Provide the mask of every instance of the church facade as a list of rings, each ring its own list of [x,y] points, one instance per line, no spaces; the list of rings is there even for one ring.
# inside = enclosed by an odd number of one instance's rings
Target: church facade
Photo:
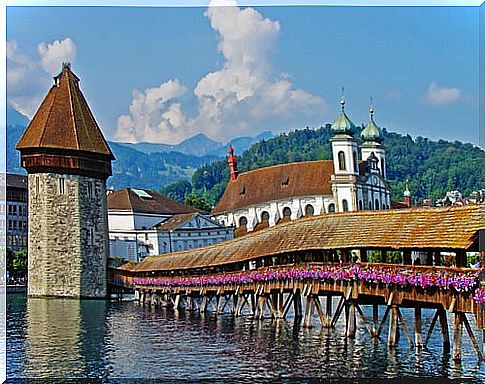
[[[236,227],[236,235],[260,229],[306,216],[340,212],[364,210],[385,210],[391,208],[390,189],[386,179],[386,152],[382,144],[383,138],[381,130],[374,121],[374,110],[370,108],[370,120],[360,133],[345,112],[345,101],[341,100],[341,113],[331,126],[332,134],[331,143],[333,160],[312,161],[284,164],[259,169],[239,174],[237,170],[237,161],[233,148],[229,148],[228,164],[230,169],[230,180],[222,197],[212,212],[214,218],[223,225]],[[356,138],[359,133],[363,142],[360,146]]]

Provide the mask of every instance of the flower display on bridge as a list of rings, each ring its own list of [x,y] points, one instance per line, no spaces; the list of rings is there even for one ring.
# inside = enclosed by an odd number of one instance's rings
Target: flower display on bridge
[[[474,301],[478,302],[479,303],[485,303],[485,287],[483,286],[482,286],[476,290],[474,295],[473,297]]]
[[[361,281],[371,284],[377,284],[394,285],[404,287],[437,288],[447,290],[454,290],[458,292],[475,292],[475,301],[485,300],[485,293],[482,289],[476,290],[479,284],[479,270],[469,271],[462,271],[434,268],[419,269],[403,266],[394,266],[347,264],[324,264],[322,265],[297,265],[261,268],[254,270],[204,276],[137,278],[133,281],[137,285],[145,285],[175,287],[186,286],[198,286],[217,285],[259,283],[289,279],[306,280],[317,280],[327,282],[340,282]]]

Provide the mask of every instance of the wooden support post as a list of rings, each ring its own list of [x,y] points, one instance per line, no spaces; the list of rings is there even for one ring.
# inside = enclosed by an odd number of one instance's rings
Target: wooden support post
[[[303,327],[311,328],[312,326],[313,319],[314,303],[313,299],[310,294],[306,296],[305,312],[305,316],[303,322]]]
[[[438,310],[440,323],[441,327],[443,342],[443,347],[445,351],[449,351],[450,349],[450,338],[449,333],[448,322],[446,312],[444,308],[440,307]]]
[[[437,320],[438,320],[439,316],[439,308],[435,313],[435,314],[431,322],[430,327],[427,334],[426,338],[424,342],[424,346],[426,347],[428,343],[433,331]]]
[[[390,320],[388,338],[388,346],[392,348],[393,347],[394,347],[398,344],[399,338],[398,317],[398,309],[397,305],[392,304],[394,305],[391,305],[390,314]]]
[[[417,348],[421,348],[423,344],[422,341],[422,323],[421,308],[417,306],[414,310],[415,314],[415,344]]]
[[[296,289],[293,296],[294,312],[294,318],[298,320],[302,318],[302,306],[301,293],[299,289]]]
[[[326,322],[326,321],[321,304],[318,296],[315,296],[314,299],[315,308],[316,308],[320,320],[321,326],[324,326]]]
[[[479,361],[483,361],[484,359],[481,351],[479,346],[472,329],[470,325],[466,316],[466,313],[463,313],[463,322],[464,324],[471,341],[473,345],[475,350],[476,350]]]
[[[176,294],[174,304],[174,309],[179,309],[180,297],[181,295],[180,294]]]
[[[456,253],[456,267],[458,268],[462,268],[467,267],[466,262],[466,254],[465,250],[458,250]]]
[[[434,266],[441,266],[441,255],[439,251],[433,251],[433,258]]]
[[[461,312],[455,312],[454,327],[453,350],[453,360],[457,362],[461,361],[462,353],[462,339],[463,317],[463,313]]]
[[[339,319],[343,309],[344,309],[345,303],[345,298],[342,296],[338,304],[335,312],[331,322],[331,327],[334,328],[338,320]]]
[[[368,249],[364,248],[360,250],[360,256],[361,262],[368,262],[368,259],[367,250]]]
[[[208,299],[208,298],[207,294],[203,294],[202,299],[202,301],[200,309],[200,313],[203,313],[207,311]]]
[[[404,318],[401,313],[399,307],[397,307],[397,311],[399,318],[399,320],[401,324],[404,331],[406,337],[410,345],[410,347],[414,347],[414,343],[412,339],[406,323]]]
[[[373,321],[372,336],[374,337],[378,337],[379,335],[379,312],[379,308],[378,304],[373,304]]]
[[[326,297],[326,319],[325,326],[327,327],[331,327],[332,317],[332,302],[333,298],[331,294],[329,293]]]
[[[357,310],[357,313],[360,315],[361,319],[370,335],[373,336],[373,331],[370,327],[368,323],[360,306],[356,303],[355,306]]]
[[[432,251],[428,251],[426,257],[426,261],[425,265],[427,265],[432,266],[433,264],[433,253]]]
[[[356,330],[356,312],[355,305],[356,305],[354,300],[350,300],[348,304],[348,314],[347,312],[348,318],[347,325],[346,336],[350,338],[355,338]]]
[[[411,265],[412,264],[411,251],[412,250],[404,250],[403,253],[403,264],[407,265]]]
[[[284,318],[284,294],[281,290],[277,296],[278,302],[276,307],[277,311],[277,317],[280,318]]]

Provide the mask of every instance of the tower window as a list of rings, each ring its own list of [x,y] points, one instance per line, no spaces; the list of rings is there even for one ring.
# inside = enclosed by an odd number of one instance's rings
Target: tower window
[[[283,216],[286,217],[290,217],[291,215],[291,209],[289,207],[285,207],[283,210]]]
[[[362,200],[359,200],[359,204],[358,202],[359,206],[359,210],[363,210],[363,204]]]
[[[357,152],[355,151],[353,152],[354,168],[354,172],[357,173],[358,173],[358,161]]]
[[[375,210],[379,210],[379,200],[377,199],[375,199]]]
[[[336,204],[332,203],[328,206],[328,212],[330,213],[335,212],[335,205]]]
[[[381,158],[380,163],[381,161],[381,174],[384,179],[385,177],[385,173],[384,162],[384,158]]]
[[[308,204],[305,208],[305,215],[308,216],[313,216],[314,214],[314,207],[310,204]]]
[[[345,199],[343,200],[342,201],[342,208],[344,212],[347,212],[349,210],[348,207],[348,203],[346,199]]]
[[[340,170],[346,170],[346,166],[345,155],[343,151],[341,151],[338,153],[339,169]]]
[[[89,181],[88,184],[88,197],[90,198],[94,198],[95,196],[95,185],[93,181]]]
[[[63,178],[59,178],[59,194],[65,194],[65,179]]]

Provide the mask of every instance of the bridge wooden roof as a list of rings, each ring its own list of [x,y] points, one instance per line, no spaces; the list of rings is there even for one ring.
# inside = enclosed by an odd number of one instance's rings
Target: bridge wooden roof
[[[469,249],[477,238],[479,229],[485,229],[485,204],[458,207],[410,209],[406,210],[367,211],[327,214],[301,219],[266,229],[238,238],[211,246],[165,255],[147,257],[132,270],[140,272],[189,269],[215,266],[297,251],[366,248],[375,249],[382,248],[399,250],[408,249],[437,249],[442,250]]]

